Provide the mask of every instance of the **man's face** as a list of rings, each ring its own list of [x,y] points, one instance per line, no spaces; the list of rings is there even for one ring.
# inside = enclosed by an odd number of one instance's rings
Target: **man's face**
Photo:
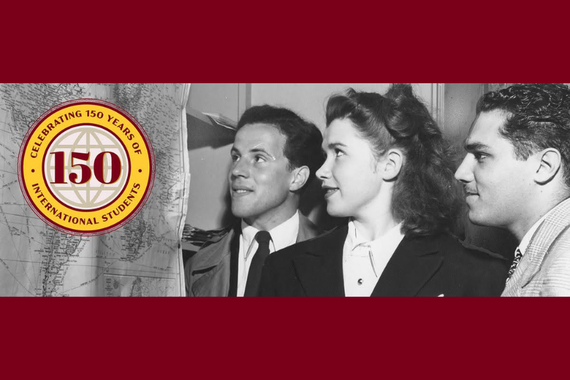
[[[533,176],[535,169],[529,160],[518,160],[515,156],[514,148],[512,143],[499,134],[499,130],[505,123],[507,116],[503,111],[495,110],[487,112],[482,112],[477,118],[465,143],[467,154],[462,163],[456,172],[455,177],[464,184],[467,204],[469,208],[469,219],[476,224],[506,228],[512,231],[514,226],[525,219],[525,212],[531,199],[533,180]]]
[[[276,127],[265,124],[249,124],[244,126],[237,132],[231,152],[232,161],[229,176],[232,213],[237,217],[243,218],[247,223],[256,227],[269,224],[280,223],[284,221],[289,217],[291,192],[289,187],[293,178],[293,173],[288,169],[289,162],[284,153],[286,138]]]

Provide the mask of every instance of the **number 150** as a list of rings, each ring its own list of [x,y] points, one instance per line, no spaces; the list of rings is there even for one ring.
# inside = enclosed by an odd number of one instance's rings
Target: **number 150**
[[[88,161],[91,153],[71,152],[71,167],[80,167],[81,171],[81,178],[79,181],[77,173],[71,173],[69,176],[69,180],[76,185],[87,183],[93,174],[98,181],[104,184],[110,184],[116,182],[119,178],[121,174],[121,162],[119,157],[113,152],[100,152],[95,158],[93,166],[93,170],[87,165],[80,163],[75,163],[75,160]],[[53,152],[49,154],[54,155],[55,170],[54,181],[50,184],[66,184],[65,177],[65,152]],[[111,175],[108,181],[105,181],[104,174],[104,157],[107,153],[111,160]]]

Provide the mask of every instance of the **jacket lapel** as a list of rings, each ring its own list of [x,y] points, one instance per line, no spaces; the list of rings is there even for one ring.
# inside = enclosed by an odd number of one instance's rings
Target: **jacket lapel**
[[[348,226],[342,226],[332,231],[316,241],[319,245],[314,245],[315,240],[308,243],[306,252],[302,255],[295,257],[293,261],[297,276],[307,296],[316,297],[344,297],[344,288],[342,266],[342,256],[344,243],[348,230]]]
[[[196,253],[192,267],[191,276],[195,278],[192,284],[191,290],[194,296],[227,296],[229,292],[230,288],[231,250],[231,246],[235,244],[235,239],[240,237],[240,225],[236,224],[222,240],[220,243],[205,247]]]
[[[429,237],[412,239],[405,237],[397,248],[387,265],[371,295],[386,297],[390,296],[403,297],[416,296],[423,286],[428,282],[443,263],[443,256],[439,250],[436,240]]]

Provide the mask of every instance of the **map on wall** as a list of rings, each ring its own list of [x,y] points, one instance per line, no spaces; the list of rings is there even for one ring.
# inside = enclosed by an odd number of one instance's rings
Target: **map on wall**
[[[190,88],[190,84],[0,84],[0,132],[4,137],[0,143],[0,296],[177,296],[183,294],[183,269],[180,239],[186,215],[190,177],[186,142],[187,136],[185,108]],[[115,104],[133,115],[144,128],[153,146],[156,164],[156,175],[152,194],[142,210],[130,223],[111,233],[96,237],[85,237],[69,235],[51,228],[36,216],[25,201],[18,184],[17,161],[21,143],[28,129],[42,113],[65,101],[84,98],[102,99]]]

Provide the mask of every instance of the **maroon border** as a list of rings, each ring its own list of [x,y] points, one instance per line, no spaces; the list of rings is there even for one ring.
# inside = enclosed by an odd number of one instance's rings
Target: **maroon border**
[[[569,299],[389,299],[367,300],[319,299],[238,300],[224,299],[14,299],[1,299],[3,373],[7,378],[42,377],[54,372],[62,379],[147,378],[203,378],[216,377],[245,378],[368,378],[509,379],[556,379],[566,374]],[[555,3],[526,6],[522,3],[485,1],[466,5],[456,2],[370,2],[348,3],[301,2],[275,3],[273,8],[263,1],[244,2],[190,2],[147,8],[125,2],[105,3],[81,12],[74,4],[66,12],[51,3],[36,3],[32,13],[28,2],[9,2],[4,5],[6,19],[0,26],[4,31],[1,82],[121,82],[260,83],[487,82],[570,82],[570,71],[566,60],[567,12]],[[72,59],[59,49],[120,45],[130,56]],[[81,25],[100,25],[103,20],[115,21],[122,14],[117,27],[71,29],[68,20],[75,20]],[[100,46],[101,41],[120,43]],[[144,22],[153,27],[140,28]]]

